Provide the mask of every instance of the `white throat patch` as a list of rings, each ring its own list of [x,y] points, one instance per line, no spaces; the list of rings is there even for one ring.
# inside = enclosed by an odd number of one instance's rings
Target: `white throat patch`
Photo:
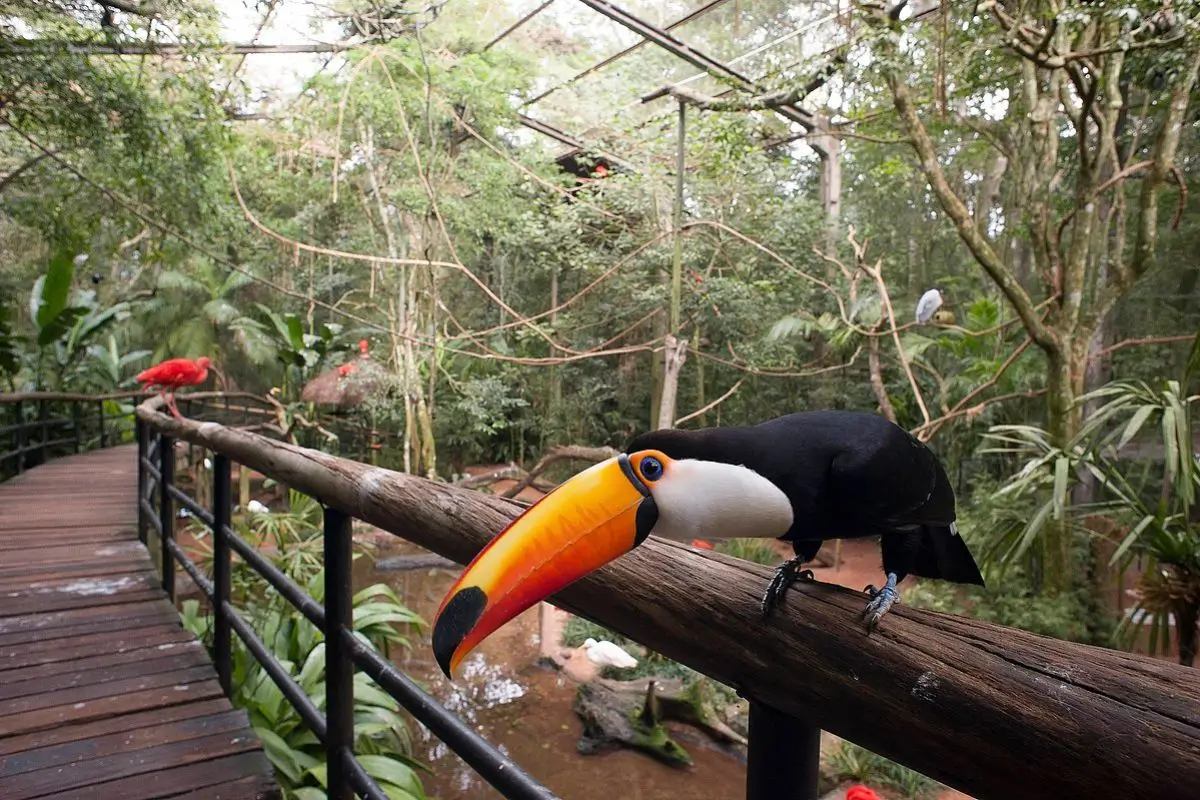
[[[688,542],[696,538],[777,538],[785,534],[793,522],[792,504],[777,486],[747,467],[718,462],[685,459],[672,462],[669,470],[662,480],[647,484],[658,508],[659,516],[651,534],[665,538]]]

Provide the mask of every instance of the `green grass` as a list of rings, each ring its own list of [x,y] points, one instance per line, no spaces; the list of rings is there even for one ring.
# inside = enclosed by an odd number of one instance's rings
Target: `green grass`
[[[932,797],[942,785],[922,774],[870,751],[852,742],[842,741],[831,750],[826,757],[826,765],[838,781],[850,781],[892,789],[907,798],[923,800]]]
[[[782,559],[767,541],[761,539],[747,538],[738,538],[716,544],[714,548],[716,552],[720,552],[737,558],[755,563],[771,566],[778,564]]]

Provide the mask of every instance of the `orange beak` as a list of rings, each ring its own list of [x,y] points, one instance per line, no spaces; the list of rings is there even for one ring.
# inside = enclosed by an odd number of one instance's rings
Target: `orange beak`
[[[656,523],[659,514],[651,494],[627,455],[622,454],[581,472],[533,505],[497,536],[470,563],[445,598],[435,620],[431,643],[438,663],[448,678],[469,651],[493,632],[525,610],[642,543]]]

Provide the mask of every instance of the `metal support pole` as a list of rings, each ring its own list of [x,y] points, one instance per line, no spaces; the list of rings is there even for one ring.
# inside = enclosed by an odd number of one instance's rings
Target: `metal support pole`
[[[160,516],[161,526],[160,559],[162,579],[162,587],[173,604],[175,598],[175,565],[167,541],[173,537],[175,520],[174,515],[173,502],[169,489],[174,483],[175,454],[174,439],[164,434],[160,434],[159,441],[160,471],[161,478],[159,482],[160,494]]]
[[[339,509],[326,508],[324,513],[325,651],[326,667],[328,800],[353,800],[354,795],[346,762],[353,752],[354,732],[354,698],[353,693],[354,665],[343,633],[352,628],[352,533],[350,517]]]
[[[18,475],[22,474],[24,470],[24,453],[26,442],[26,431],[24,423],[24,404],[22,400],[15,403],[15,415],[14,422],[16,426],[15,437],[15,446],[17,466],[16,469]]]
[[[817,800],[819,788],[820,744],[820,729],[754,700],[750,700],[746,800]]]
[[[137,446],[137,487],[138,507],[137,528],[139,540],[144,546],[147,542],[148,520],[141,501],[147,498],[148,475],[143,459],[147,458],[149,447],[148,443],[149,433],[146,424],[135,416],[135,430]]]
[[[72,423],[74,438],[74,453],[78,454],[83,449],[81,423],[80,402],[76,400],[71,401],[72,417]]]
[[[104,401],[102,400],[97,401],[99,428],[99,447],[102,449],[107,446],[107,440],[105,428],[105,422]]]
[[[232,696],[232,662],[231,645],[232,629],[226,608],[231,595],[231,550],[225,535],[225,528],[229,527],[231,514],[231,485],[230,462],[227,456],[214,452],[213,465],[213,574],[214,596],[212,600],[215,619],[214,630],[214,654],[219,681],[226,696]]]
[[[43,464],[47,462],[47,446],[50,441],[48,431],[48,401],[39,399],[38,404],[39,411],[38,416],[41,429],[41,442],[39,448],[39,455],[38,464]]]

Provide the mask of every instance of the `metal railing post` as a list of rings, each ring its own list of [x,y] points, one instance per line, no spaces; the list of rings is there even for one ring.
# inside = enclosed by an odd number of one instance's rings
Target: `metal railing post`
[[[147,499],[148,474],[145,466],[144,459],[148,458],[148,441],[149,435],[146,424],[135,416],[135,428],[137,447],[137,488],[138,506],[137,527],[139,540],[143,545],[147,544],[148,519],[142,501]]]
[[[749,713],[746,800],[817,800],[819,789],[820,759],[820,729],[771,707],[751,699]]]
[[[173,501],[169,489],[174,483],[175,452],[174,439],[161,433],[159,438],[160,498],[160,513],[161,529],[160,556],[162,587],[173,604],[175,597],[175,564],[167,542],[174,536],[174,516]]]
[[[353,755],[354,733],[354,697],[353,692],[354,666],[343,632],[352,629],[352,530],[350,517],[339,509],[326,507],[324,514],[324,548],[326,692],[328,795],[329,800],[354,800],[347,760]]]
[[[48,401],[44,400],[38,400],[38,406],[39,410],[38,417],[41,429],[41,442],[39,448],[39,453],[38,464],[44,464],[47,460],[47,452],[49,440],[48,405]]]
[[[97,400],[99,427],[99,447],[102,449],[106,447],[107,439],[106,441],[104,402],[103,400]]]
[[[72,418],[72,424],[74,436],[74,453],[78,454],[82,451],[83,447],[81,424],[80,403],[76,400],[71,400]]]
[[[17,401],[14,406],[15,410],[14,424],[16,425],[15,435],[16,471],[18,475],[22,474],[24,470],[24,453],[26,441],[26,432],[24,424],[24,405],[23,401]]]
[[[231,592],[231,549],[224,532],[231,522],[231,474],[229,457],[218,453],[213,453],[213,592],[212,605],[214,613],[214,654],[219,681],[225,694],[232,696],[232,628],[227,610]]]

